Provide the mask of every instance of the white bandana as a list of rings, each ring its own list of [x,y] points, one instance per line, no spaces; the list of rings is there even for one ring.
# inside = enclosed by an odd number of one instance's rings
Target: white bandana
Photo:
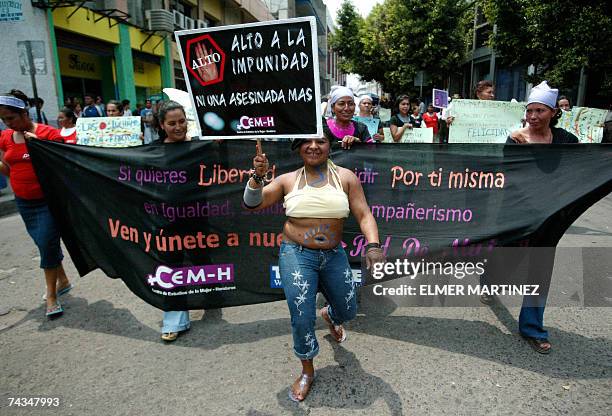
[[[351,89],[347,87],[341,86],[332,86],[330,93],[330,97],[328,101],[328,105],[326,111],[326,117],[328,118],[332,116],[332,110],[333,106],[340,98],[345,97],[349,97],[354,99],[354,95]]]
[[[527,104],[528,105],[532,103],[538,103],[543,104],[553,109],[557,107],[557,103],[558,89],[551,89],[547,83],[547,81],[542,81],[539,85],[533,87],[530,93]]]
[[[4,105],[21,109],[25,109],[26,105],[23,100],[20,99],[12,96],[0,95],[0,105]]]

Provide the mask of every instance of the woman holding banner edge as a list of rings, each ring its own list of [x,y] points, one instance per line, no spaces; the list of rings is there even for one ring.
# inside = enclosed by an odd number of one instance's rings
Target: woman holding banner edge
[[[0,134],[0,174],[8,176],[15,195],[15,202],[29,234],[38,248],[40,255],[40,266],[44,271],[46,286],[46,317],[52,319],[61,316],[64,310],[57,297],[68,293],[73,287],[67,277],[62,264],[63,259],[59,228],[50,212],[27,149],[26,140],[35,139],[50,140],[63,142],[64,140],[59,131],[49,126],[33,122],[30,118],[27,108],[28,97],[19,90],[11,90],[10,94],[0,95],[0,117],[8,128]]]
[[[371,142],[373,141],[366,125],[353,119],[356,106],[353,93],[349,88],[341,86],[335,86],[331,88],[330,96],[326,110],[326,117],[323,121],[323,134],[333,142],[341,142],[342,148],[349,149],[354,142]]]
[[[150,144],[169,144],[189,141],[192,139],[187,136],[188,124],[185,111],[182,105],[173,101],[162,102],[153,118],[154,125],[158,132],[159,138]],[[164,311],[162,320],[161,339],[166,342],[172,342],[176,340],[180,334],[190,330],[190,324],[189,311],[185,310],[183,311]]]
[[[575,135],[563,129],[555,127],[562,111],[557,108],[557,100],[558,90],[550,88],[545,80],[541,83],[533,88],[528,98],[526,109],[526,120],[529,124],[528,126],[513,132],[507,139],[507,143],[528,144],[576,144],[580,141]],[[530,269],[531,273],[546,273],[544,277],[536,276],[532,278],[545,283],[540,296],[534,300],[524,297],[519,317],[519,331],[521,335],[528,343],[533,350],[541,354],[549,354],[553,346],[548,339],[548,331],[544,329],[543,318],[548,291],[548,285],[551,279],[554,262],[554,252],[539,253],[538,264],[544,264],[544,268],[539,270]]]
[[[269,163],[258,142],[253,163],[254,171],[245,188],[243,199],[246,207],[255,210],[263,209],[283,199],[288,218],[284,225],[279,257],[279,269],[288,306],[290,312],[295,354],[302,362],[302,372],[289,389],[289,398],[294,401],[303,401],[309,392],[315,376],[313,360],[320,350],[315,335],[316,307],[316,295],[319,287],[330,304],[319,311],[326,323],[335,342],[343,342],[348,335],[342,325],[356,316],[356,292],[348,259],[341,243],[344,220],[352,211],[368,243],[365,252],[367,266],[385,260],[380,246],[377,225],[368,206],[360,181],[352,171],[335,165],[329,158],[331,147],[330,138],[324,137],[312,139],[297,139],[292,142],[291,149],[297,150],[304,163],[302,168],[278,177],[271,183],[264,185],[265,176],[269,168]]]

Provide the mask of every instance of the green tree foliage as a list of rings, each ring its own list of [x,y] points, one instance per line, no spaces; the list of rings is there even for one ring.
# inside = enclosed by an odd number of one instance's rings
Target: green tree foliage
[[[612,17],[610,0],[571,1],[567,0],[479,0],[480,4],[488,21],[497,25],[497,33],[491,35],[490,44],[496,51],[503,65],[535,65],[536,73],[528,80],[536,83],[546,79],[553,85],[559,87],[570,87],[576,84],[576,76],[583,65],[590,73],[612,67]]]
[[[359,34],[360,30],[363,25],[363,20],[356,10],[350,0],[344,0],[337,15],[337,24],[338,28],[334,34],[330,37],[330,43],[333,49],[338,52],[340,59],[340,67],[344,72],[349,73],[356,72],[355,64],[358,60],[360,52],[363,47]]]
[[[465,54],[465,37],[468,32],[470,3],[462,0],[388,0],[376,6],[365,20],[358,15],[350,2],[346,0],[342,5],[337,18],[338,29],[332,40],[332,45],[342,59],[342,69],[348,72],[356,73],[366,81],[375,80],[381,83],[384,90],[393,93],[414,92],[414,77],[418,71],[424,70],[436,85],[440,85],[454,71],[458,69]]]

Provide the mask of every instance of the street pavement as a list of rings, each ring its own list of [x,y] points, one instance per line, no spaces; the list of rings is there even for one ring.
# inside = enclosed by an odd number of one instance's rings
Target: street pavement
[[[400,307],[391,299],[379,299],[362,292],[361,313],[348,327],[349,339],[341,345],[332,342],[320,318],[316,326],[321,351],[315,362],[318,374],[310,395],[302,405],[288,401],[288,388],[299,372],[299,361],[293,356],[289,315],[284,302],[191,312],[192,329],[173,344],[163,344],[159,338],[161,312],[135,297],[120,280],[109,279],[98,270],[80,279],[68,257],[64,266],[77,287],[61,300],[67,312],[61,318],[48,322],[44,317],[44,284],[36,249],[17,214],[0,218],[0,309],[11,310],[0,318],[0,415],[9,415],[360,415],[612,415],[612,307],[559,306],[547,308],[545,318],[554,350],[548,357],[534,353],[517,334],[517,307]],[[553,281],[569,281],[582,275],[584,261],[589,271],[612,271],[612,194],[579,218],[562,239],[563,255],[557,255]],[[58,398],[59,407],[9,407],[9,398],[35,397]],[[580,247],[600,247],[605,255],[585,256]]]

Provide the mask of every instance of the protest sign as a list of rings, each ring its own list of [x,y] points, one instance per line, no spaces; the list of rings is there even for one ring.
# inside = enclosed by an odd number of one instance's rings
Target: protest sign
[[[122,147],[137,146],[142,144],[141,137],[141,116],[130,116],[128,117],[79,117],[76,124],[77,138],[77,144],[89,146],[108,147]]]
[[[379,108],[378,113],[379,117],[382,122],[385,122],[390,121],[391,115],[391,109],[381,108]]]
[[[433,128],[413,128],[411,129],[407,128],[404,132],[402,136],[401,143],[433,143]]]
[[[433,106],[439,108],[447,108],[448,104],[448,92],[444,90],[433,89]]]
[[[389,127],[385,127],[384,129],[383,127],[384,141],[384,142],[391,143],[395,142],[394,141],[392,137],[391,132]]]
[[[380,119],[371,117],[364,117],[356,116],[352,118],[354,119],[353,120],[360,122],[366,125],[370,134],[371,137],[378,133],[379,126],[380,122]]]
[[[521,127],[525,109],[525,103],[482,100],[458,100],[453,100],[448,115],[454,118],[449,130],[449,143],[505,143],[511,132]]]
[[[121,278],[132,291],[151,305],[166,310],[197,309],[267,302],[284,298],[278,283],[278,250],[283,238],[281,230],[286,219],[282,200],[261,211],[248,211],[241,202],[255,151],[252,141],[192,141],[170,145],[158,144],[113,150],[34,140],[28,146],[34,167],[71,257],[81,276],[99,267],[110,277]],[[422,258],[423,254],[451,250],[485,250],[491,246],[509,246],[529,239],[533,246],[554,246],[574,220],[587,208],[612,190],[612,172],[609,168],[609,150],[604,146],[529,146],[482,144],[463,144],[443,147],[427,144],[356,144],[348,151],[338,149],[331,154],[335,164],[353,171],[362,184],[369,207],[378,225],[380,241],[387,253],[401,252],[403,257]],[[268,142],[264,150],[271,164],[266,182],[304,166],[299,158],[288,158],[288,143]],[[346,221],[342,240],[352,268],[359,269],[367,242],[353,214]]]
[[[319,137],[323,134],[320,103],[319,70],[316,24],[314,16],[293,19],[180,31],[175,34],[189,93],[197,115],[196,122],[203,138],[300,138]]]
[[[581,143],[601,143],[603,136],[603,124],[608,111],[606,110],[583,107],[573,107],[571,111],[563,111],[561,117],[558,122],[557,126],[566,130],[577,136]]]

